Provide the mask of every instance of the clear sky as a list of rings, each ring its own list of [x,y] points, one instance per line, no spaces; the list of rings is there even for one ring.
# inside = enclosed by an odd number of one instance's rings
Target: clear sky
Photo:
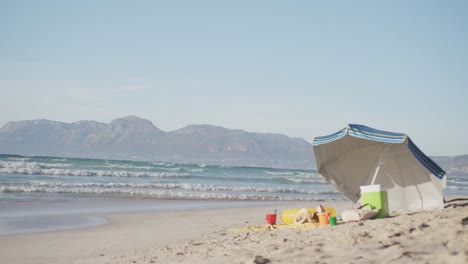
[[[280,133],[293,137],[301,137],[311,142],[314,137],[338,131],[348,123],[358,123],[385,130],[408,133],[422,150],[430,155],[451,155],[468,154],[468,1],[332,1],[269,1],[44,1],[0,0],[0,126],[9,121],[38,119],[42,118],[67,122],[82,120],[95,120],[107,123],[118,117],[134,115],[151,120],[157,127],[165,131],[175,130],[190,124],[210,124],[247,131]]]

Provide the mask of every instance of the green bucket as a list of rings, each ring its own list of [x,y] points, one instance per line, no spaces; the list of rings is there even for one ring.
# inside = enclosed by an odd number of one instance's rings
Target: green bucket
[[[368,185],[366,186],[360,186],[361,192],[361,202],[363,205],[368,204],[364,208],[380,209],[379,213],[372,218],[384,218],[388,216],[388,200],[387,191],[383,189],[381,185]]]

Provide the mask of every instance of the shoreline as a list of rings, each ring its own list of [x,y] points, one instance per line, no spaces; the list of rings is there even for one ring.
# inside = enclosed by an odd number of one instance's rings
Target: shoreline
[[[464,263],[468,255],[468,225],[463,226],[460,221],[468,216],[466,200],[453,202],[451,208],[411,213],[400,213],[388,218],[341,224],[334,227],[319,227],[308,230],[270,230],[239,232],[233,232],[232,229],[255,225],[266,225],[265,214],[294,207],[315,207],[319,204],[335,207],[338,213],[352,208],[352,201],[318,202],[305,202],[266,206],[217,209],[141,212],[97,215],[105,219],[110,223],[99,226],[77,229],[28,234],[0,235],[0,263],[75,263],[79,264],[100,263],[254,263],[255,258],[267,260],[273,263],[284,262],[296,263],[325,262],[371,263],[376,262],[386,263],[390,262],[403,263],[411,261],[415,263],[444,263]]]
[[[148,199],[121,197],[82,197],[58,196],[53,199],[42,199],[37,200],[27,199],[16,199],[0,200],[0,236],[5,235],[35,233],[86,228],[102,225],[109,222],[102,215],[132,214],[158,212],[187,211],[206,210],[230,208],[239,208],[279,206],[286,206],[292,204],[308,203],[307,202],[289,201],[273,201],[209,200],[178,200],[170,199],[166,200],[156,199]],[[325,202],[320,199],[316,202]],[[337,200],[329,200],[332,202]]]

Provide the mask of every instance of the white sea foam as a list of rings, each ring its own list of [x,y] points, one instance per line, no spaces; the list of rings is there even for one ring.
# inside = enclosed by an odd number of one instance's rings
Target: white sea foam
[[[134,186],[135,184],[105,184],[101,184],[91,183],[89,184],[51,183],[42,182],[30,185],[0,186],[0,193],[50,193],[73,194],[89,194],[102,195],[109,194],[128,195],[146,197],[162,198],[189,199],[219,199],[242,200],[252,199],[257,200],[311,200],[313,196],[279,196],[275,193],[266,192],[260,195],[257,191],[245,192],[245,189],[241,192],[235,188],[225,188],[231,191],[222,192],[223,187],[219,188],[199,185],[191,186],[190,184],[158,186],[167,188],[158,188],[154,186]],[[324,193],[329,193],[333,194],[335,192],[321,192]],[[319,194],[319,192],[314,192],[314,194]]]
[[[302,179],[286,177],[285,179],[291,182],[298,183],[326,183],[325,179],[321,178],[307,179]]]
[[[44,192],[41,190],[49,190],[47,192],[51,192],[51,190],[73,190],[74,193],[94,193],[98,194],[103,192],[106,193],[110,190],[116,191],[127,190],[126,192],[133,190],[179,190],[203,192],[225,192],[230,193],[234,192],[239,193],[278,193],[301,194],[311,194],[338,193],[335,191],[330,189],[321,191],[312,189],[301,189],[289,188],[267,187],[237,186],[225,186],[183,183],[135,183],[131,182],[125,183],[119,182],[97,183],[99,182],[87,183],[58,182],[40,181],[31,181],[27,183],[12,185],[2,185],[2,188],[0,192]]]
[[[163,166],[167,163],[163,162],[150,162],[154,165],[159,166]]]
[[[263,171],[264,173],[272,175],[287,176],[296,174],[293,172],[277,172],[267,171]]]
[[[468,181],[452,180],[447,180],[448,185],[449,184],[458,185],[468,185]]]
[[[451,185],[453,186],[447,186],[446,188],[449,190],[468,190],[468,186],[455,186]]]
[[[83,170],[55,168],[42,168],[40,164],[36,162],[10,162],[0,161],[0,173],[11,174],[19,174],[40,175],[63,176],[98,176],[121,177],[153,177],[157,178],[178,177],[186,177],[191,175],[188,173],[176,173],[154,172],[123,171],[109,170]]]
[[[319,174],[313,173],[297,172],[298,175],[305,177],[317,177],[322,178],[319,176],[317,175]]]
[[[285,176],[293,176],[298,178],[309,179],[316,179],[318,178],[323,179],[314,173],[309,173],[293,171],[274,171],[276,172],[270,171],[262,171],[265,173],[270,175]]]
[[[106,167],[112,168],[123,169],[138,169],[149,170],[154,169],[154,167],[148,166],[137,166],[130,164],[116,164],[108,163],[107,162]]]
[[[63,158],[61,159],[51,159],[51,161],[59,161],[60,162],[67,161],[67,159]]]
[[[159,169],[169,171],[182,171],[187,169],[179,167],[169,168],[161,167],[157,169]]]
[[[28,157],[16,158],[18,157],[9,157],[8,160],[15,161],[26,161],[31,159]]]
[[[278,179],[282,179],[295,183],[326,183],[325,179],[321,177],[314,173],[309,173],[292,171],[274,172],[268,171],[264,171],[266,174],[278,176],[279,177],[273,177],[267,178],[273,180]]]
[[[38,166],[45,168],[57,168],[70,167],[74,165],[67,163],[37,163]]]

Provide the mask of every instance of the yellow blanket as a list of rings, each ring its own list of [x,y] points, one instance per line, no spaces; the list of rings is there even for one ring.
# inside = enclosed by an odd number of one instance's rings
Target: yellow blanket
[[[296,224],[298,225],[292,224],[288,224],[268,225],[262,225],[248,226],[240,228],[230,229],[230,231],[238,232],[249,231],[255,231],[272,230],[293,229],[300,230],[304,230],[311,229],[311,228],[319,226],[319,223],[306,223],[302,224]]]

